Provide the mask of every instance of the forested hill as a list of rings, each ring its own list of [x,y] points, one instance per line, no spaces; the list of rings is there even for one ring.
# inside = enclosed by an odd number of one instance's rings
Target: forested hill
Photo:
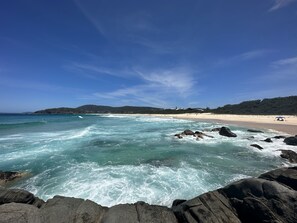
[[[37,111],[34,113],[39,114],[76,114],[97,113],[119,113],[123,114],[144,113],[158,113],[162,111],[164,109],[149,107],[143,107],[129,106],[115,107],[107,106],[89,105],[86,105],[75,108],[64,108],[66,107],[58,108],[54,108]]]
[[[242,102],[239,104],[230,105],[226,105],[222,107],[218,107],[217,109],[212,109],[211,111],[212,113],[225,114],[249,114],[272,115],[297,115],[297,96],[291,96],[287,97],[280,97],[276,98],[259,100],[247,101]]]
[[[297,96],[290,96],[288,97],[282,97],[269,99],[248,101],[243,102],[239,104],[230,105],[226,105],[215,109],[188,108],[184,109],[166,109],[150,107],[125,106],[119,107],[104,106],[92,105],[86,105],[75,108],[64,108],[66,107],[47,109],[34,112],[37,114],[77,114],[100,113],[107,113],[130,114],[170,114],[191,113],[195,113],[210,112],[220,114],[246,114],[275,115],[297,115]]]

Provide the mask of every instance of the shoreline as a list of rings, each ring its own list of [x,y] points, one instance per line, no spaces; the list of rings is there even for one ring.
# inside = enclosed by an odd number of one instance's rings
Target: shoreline
[[[188,113],[184,114],[147,114],[144,116],[149,116],[163,118],[170,118],[183,119],[196,121],[217,122],[215,123],[235,125],[243,127],[260,129],[273,130],[279,132],[285,133],[289,135],[297,135],[297,116],[285,116],[285,121],[276,121],[275,118],[277,116],[267,115],[235,115],[223,114],[201,113]]]

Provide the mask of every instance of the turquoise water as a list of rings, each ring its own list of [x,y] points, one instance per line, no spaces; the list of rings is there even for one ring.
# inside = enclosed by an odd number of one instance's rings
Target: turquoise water
[[[209,129],[222,126],[215,123],[198,122],[186,120],[164,119],[144,116],[106,115],[82,115],[82,119],[76,115],[0,115],[0,170],[28,171],[30,175],[12,186],[23,188],[46,200],[56,195],[79,197],[92,200],[106,206],[122,203],[131,203],[141,200],[149,203],[170,206],[174,199],[188,199],[210,190],[214,190],[236,180],[252,176],[256,176],[268,170],[289,164],[279,157],[280,152],[276,150],[288,147],[280,140],[275,140],[272,144],[259,141],[278,134],[270,131],[263,133],[248,133],[245,128],[229,126],[239,137],[229,138],[221,136],[216,132],[209,132],[215,139],[207,138],[197,141],[191,136],[181,139],[176,139],[173,135],[186,129],[199,130]],[[261,151],[248,145],[257,143],[265,148]],[[246,139],[249,135],[256,137],[252,142]]]

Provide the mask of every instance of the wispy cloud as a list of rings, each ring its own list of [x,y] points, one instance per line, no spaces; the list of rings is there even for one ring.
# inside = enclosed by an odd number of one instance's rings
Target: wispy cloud
[[[121,88],[110,92],[98,92],[93,94],[94,97],[106,99],[114,99],[118,101],[124,102],[128,100],[131,102],[132,101],[136,104],[143,104],[153,106],[162,107],[166,107],[171,106],[179,100],[184,100],[188,97],[192,95],[198,95],[200,90],[194,89],[193,91],[193,87],[196,81],[193,77],[193,73],[189,70],[182,68],[175,68],[167,70],[160,70],[154,71],[142,70],[138,68],[135,72],[139,75],[140,84]]]
[[[296,2],[296,0],[274,0],[274,4],[273,5],[269,10],[269,12],[275,11],[282,8],[287,6],[294,2]]]
[[[277,80],[296,80],[297,82],[297,57],[289,57],[291,58],[287,58],[275,61],[271,63],[271,66],[272,70],[269,75],[267,75],[270,79]]]
[[[96,79],[103,75],[107,75],[117,77],[128,77],[134,74],[134,73],[127,68],[117,69],[113,68],[109,68],[96,65],[89,63],[82,63],[72,62],[72,63],[65,65],[64,68],[68,70],[73,71],[80,74],[82,76],[92,79]]]
[[[273,52],[272,50],[264,49],[257,49],[259,50],[254,50],[246,52],[233,56],[219,60],[217,63],[218,66],[232,65],[232,64],[241,62],[253,60],[263,57],[272,52]]]

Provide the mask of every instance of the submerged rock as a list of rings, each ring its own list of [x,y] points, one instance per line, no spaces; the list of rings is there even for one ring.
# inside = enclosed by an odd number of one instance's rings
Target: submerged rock
[[[286,137],[287,136],[283,136],[279,135],[281,136],[275,136],[272,138],[279,139],[285,139]]]
[[[250,146],[257,148],[260,150],[264,149],[262,148],[264,147],[259,146],[261,145],[255,144],[251,144]]]
[[[293,163],[297,163],[297,153],[291,150],[281,150],[282,154],[280,156],[283,158],[288,159],[289,162]]]
[[[284,139],[284,142],[288,145],[290,145],[297,146],[297,137],[295,136],[291,136],[293,137],[288,137]]]
[[[249,129],[246,131],[250,132],[257,133],[264,133],[264,132],[260,130]]]
[[[263,140],[265,142],[271,143],[274,142],[270,139],[272,138],[265,138],[267,139]]]
[[[230,129],[226,127],[222,127],[219,132],[220,135],[228,137],[237,137],[237,135],[230,130]]]

